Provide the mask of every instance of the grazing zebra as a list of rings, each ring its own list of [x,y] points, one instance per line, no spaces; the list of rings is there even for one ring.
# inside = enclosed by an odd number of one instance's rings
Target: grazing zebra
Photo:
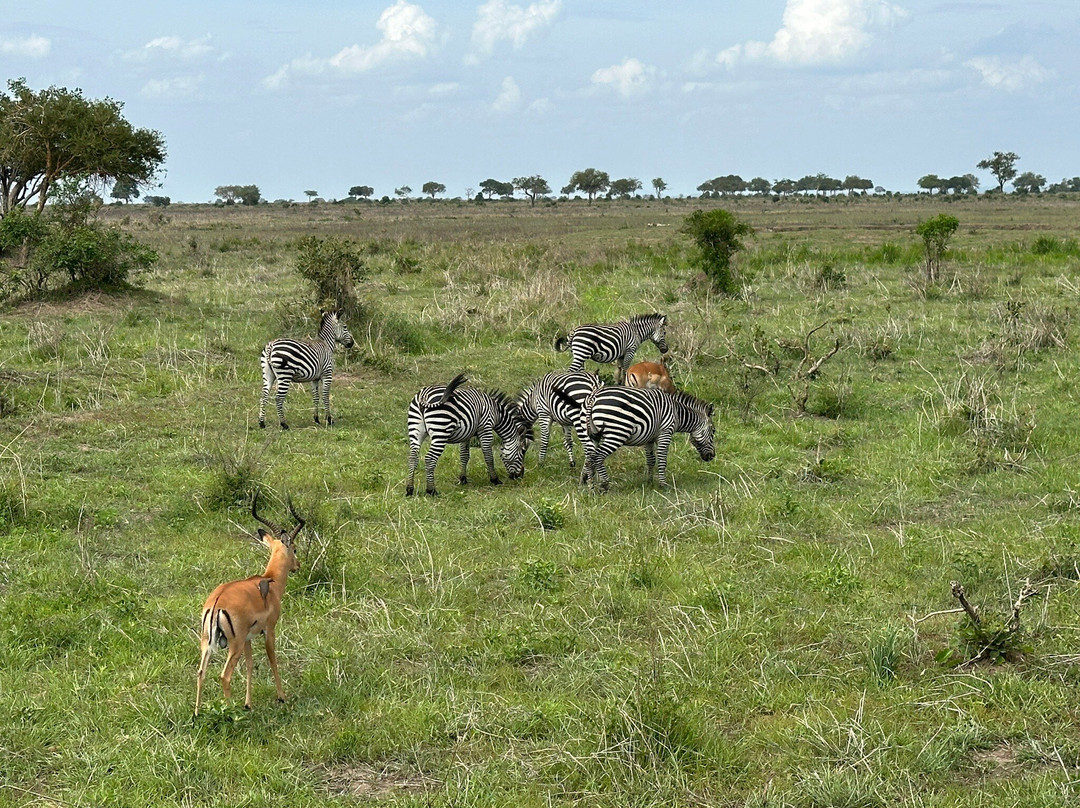
[[[414,479],[424,436],[430,437],[430,445],[425,460],[426,494],[437,495],[434,479],[436,463],[448,443],[460,443],[461,467],[459,483],[466,484],[471,439],[478,439],[483,453],[491,483],[498,486],[500,481],[494,465],[493,448],[494,436],[498,435],[502,442],[500,453],[510,479],[522,477],[529,431],[513,401],[502,392],[459,387],[467,380],[464,374],[460,374],[445,386],[427,386],[418,391],[409,404],[407,425],[410,448],[406,496],[414,494]]]
[[[550,372],[524,389],[518,396],[518,407],[525,422],[531,425],[539,421],[540,435],[539,462],[543,464],[548,450],[552,421],[562,426],[565,447],[568,454],[570,468],[575,466],[572,434],[575,428],[581,405],[588,396],[603,385],[599,377],[590,372],[561,370]]]
[[[276,384],[276,406],[281,428],[288,429],[283,410],[286,395],[293,382],[310,382],[314,407],[314,422],[319,424],[319,394],[321,385],[322,400],[327,426],[332,424],[329,391],[333,375],[335,341],[348,348],[354,345],[353,337],[340,318],[341,311],[323,311],[318,336],[314,341],[302,341],[284,338],[271,341],[264,348],[261,358],[263,383],[259,414],[259,427],[265,428],[265,413],[271,390]]]
[[[573,358],[569,369],[575,371],[583,370],[586,359],[602,363],[618,363],[616,382],[622,384],[628,368],[639,345],[647,340],[652,340],[663,355],[668,351],[665,335],[666,316],[657,313],[634,316],[628,321],[611,324],[592,324],[579,326],[564,337],[558,337],[554,344],[555,350],[561,352],[569,349]]]
[[[582,408],[577,427],[586,453],[580,481],[586,485],[591,478],[603,491],[608,489],[608,474],[603,461],[621,446],[643,446],[646,454],[647,481],[651,482],[655,465],[660,486],[666,486],[667,456],[674,432],[689,433],[691,443],[705,462],[711,461],[715,455],[715,427],[713,422],[714,406],[685,392],[669,393],[656,389],[640,389],[625,387],[604,387],[589,396]]]

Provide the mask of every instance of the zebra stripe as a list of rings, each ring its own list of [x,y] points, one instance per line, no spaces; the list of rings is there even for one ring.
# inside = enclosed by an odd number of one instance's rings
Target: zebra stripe
[[[657,313],[634,316],[630,320],[611,324],[591,324],[578,326],[567,335],[556,339],[554,346],[557,351],[569,350],[572,354],[571,371],[582,371],[587,359],[603,364],[618,362],[617,383],[622,384],[627,370],[639,345],[648,340],[653,341],[662,354],[667,353],[666,332],[666,316]]]
[[[588,372],[560,370],[550,372],[524,389],[518,396],[518,407],[525,422],[530,425],[540,422],[540,437],[539,462],[543,464],[548,450],[552,421],[562,427],[564,445],[568,454],[570,468],[575,466],[572,436],[582,403],[593,392],[601,387],[603,383],[597,375]]]
[[[502,392],[459,387],[467,380],[464,374],[460,374],[447,385],[423,387],[411,400],[408,408],[407,427],[410,450],[406,496],[413,496],[415,474],[424,437],[430,438],[429,449],[425,458],[426,494],[436,495],[434,476],[436,463],[448,443],[460,444],[461,461],[459,483],[466,484],[471,440],[476,437],[483,453],[491,483],[498,486],[500,481],[494,465],[493,448],[495,434],[502,442],[500,453],[510,479],[522,477],[528,438],[528,430],[515,404]]]
[[[319,424],[320,389],[327,426],[332,424],[329,393],[333,375],[335,342],[339,342],[347,348],[354,345],[353,337],[340,318],[340,312],[323,311],[318,336],[314,341],[303,341],[283,338],[272,341],[265,346],[261,356],[263,383],[259,414],[259,427],[265,428],[265,413],[271,389],[276,386],[276,406],[281,428],[288,429],[284,414],[284,401],[292,382],[310,382],[314,411],[314,423]]]
[[[591,480],[603,490],[608,489],[608,472],[603,462],[621,446],[643,446],[646,454],[647,482],[651,482],[655,466],[659,485],[666,486],[667,457],[674,432],[688,433],[692,444],[705,462],[711,461],[715,455],[715,427],[713,421],[713,405],[683,392],[669,393],[655,389],[640,389],[625,387],[604,387],[589,396],[582,408],[577,427],[586,455],[581,476],[582,485]]]

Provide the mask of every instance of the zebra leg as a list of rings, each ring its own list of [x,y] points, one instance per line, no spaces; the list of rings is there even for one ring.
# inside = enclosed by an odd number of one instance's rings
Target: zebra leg
[[[269,400],[271,389],[275,382],[275,378],[274,373],[268,362],[264,360],[262,364],[263,378],[263,383],[259,411],[259,424],[260,428],[265,428],[265,412]]]
[[[319,380],[311,381],[311,389],[313,405],[313,414],[314,423],[318,424],[320,423],[319,416]]]
[[[593,482],[601,492],[607,492],[609,487],[609,478],[605,463],[606,458],[611,452],[598,448],[595,453],[592,474],[592,478]]]
[[[657,437],[656,448],[657,479],[660,487],[667,487],[666,475],[667,459],[670,446],[674,433],[664,432]]]
[[[445,439],[432,437],[428,452],[425,461],[426,483],[426,493],[432,496],[436,496],[437,492],[435,488],[435,470],[437,462],[443,451],[446,445]]]
[[[539,464],[543,464],[548,450],[550,437],[551,425],[551,417],[549,413],[546,413],[540,417],[540,444],[538,460]]]
[[[563,440],[569,459],[569,468],[575,468],[575,460],[573,446],[573,432],[572,427],[563,424]]]
[[[646,483],[651,485],[656,461],[656,443],[644,444],[644,449],[646,461]]]
[[[492,485],[500,485],[501,481],[498,476],[495,466],[493,451],[494,434],[493,430],[487,429],[481,432],[479,436],[480,443],[489,475],[489,479]]]
[[[284,411],[284,402],[287,394],[292,382],[292,376],[278,376],[277,384],[276,407],[279,418],[280,427],[284,430],[288,430],[289,427],[285,420]]]
[[[414,482],[415,474],[419,461],[419,456],[425,432],[421,431],[417,435],[410,434],[409,470],[406,488],[406,496],[412,496],[414,493]]]
[[[463,485],[467,484],[467,467],[470,456],[469,440],[465,440],[460,445],[460,467],[459,484]]]
[[[333,420],[330,407],[330,387],[332,379],[330,376],[325,376],[322,381],[322,392],[323,408],[327,426],[333,425]]]

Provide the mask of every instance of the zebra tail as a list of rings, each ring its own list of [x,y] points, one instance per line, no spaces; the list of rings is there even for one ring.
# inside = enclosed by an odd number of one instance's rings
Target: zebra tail
[[[602,442],[604,433],[603,429],[596,426],[591,414],[587,417],[586,426],[587,435],[594,444],[599,444]]]
[[[460,373],[449,382],[436,406],[437,407],[443,406],[453,395],[456,389],[461,385],[467,381],[467,377],[465,373]]]
[[[554,342],[554,349],[558,352],[565,352],[569,347],[569,338],[567,334],[556,338]]]

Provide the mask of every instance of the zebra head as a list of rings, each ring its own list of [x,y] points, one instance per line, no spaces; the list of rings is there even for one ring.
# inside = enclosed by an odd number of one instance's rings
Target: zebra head
[[[501,440],[500,454],[510,479],[519,479],[523,476],[525,455],[532,438],[532,428],[530,423],[522,419],[519,405],[502,396],[499,401],[503,408],[502,417],[495,429]]]
[[[714,410],[713,404],[700,400],[686,394],[678,393],[683,405],[687,407],[688,413],[686,429],[692,444],[698,452],[701,459],[706,462],[712,461],[715,456],[715,437]]]
[[[666,340],[666,315],[657,313],[635,317],[643,327],[643,332],[642,339],[652,340],[662,354],[666,354],[669,349]]]
[[[322,311],[322,321],[319,332],[320,337],[329,343],[340,342],[346,349],[354,346],[354,340],[346,325],[341,319],[344,310],[339,309],[335,311]]]

